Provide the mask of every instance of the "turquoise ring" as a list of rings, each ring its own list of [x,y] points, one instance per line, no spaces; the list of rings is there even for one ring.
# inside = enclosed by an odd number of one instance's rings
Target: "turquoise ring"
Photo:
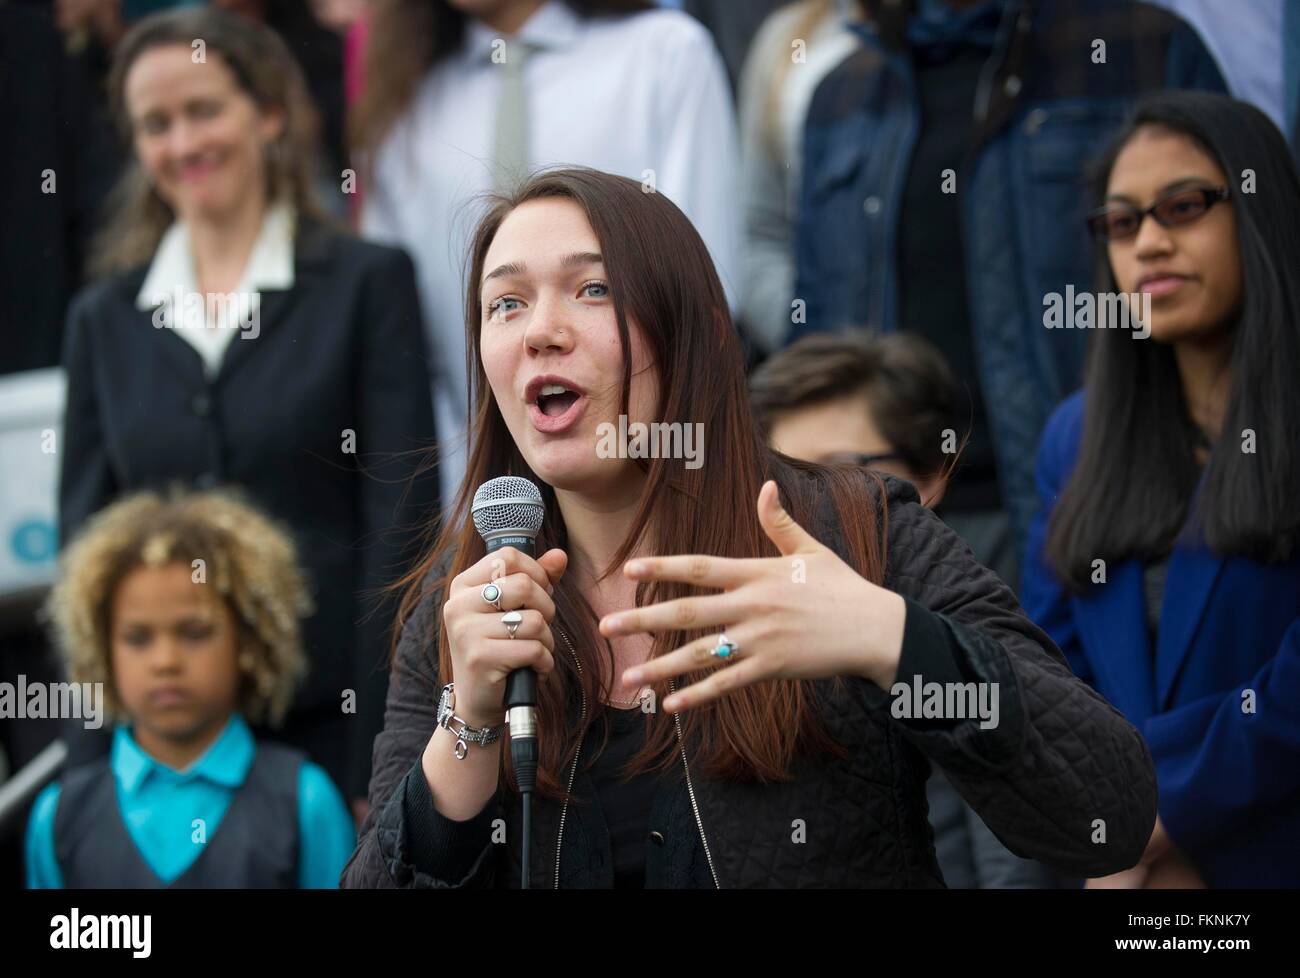
[[[720,634],[717,646],[711,651],[711,655],[725,661],[733,660],[739,651],[739,646],[728,639],[725,634]]]

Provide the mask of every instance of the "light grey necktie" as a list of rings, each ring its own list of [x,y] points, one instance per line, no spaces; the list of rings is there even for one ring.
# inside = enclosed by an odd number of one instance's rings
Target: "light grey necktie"
[[[513,38],[503,42],[499,55],[494,53],[493,66],[500,74],[493,146],[493,167],[494,187],[498,190],[512,191],[529,168],[529,113],[524,71],[525,62],[537,48],[522,39]]]

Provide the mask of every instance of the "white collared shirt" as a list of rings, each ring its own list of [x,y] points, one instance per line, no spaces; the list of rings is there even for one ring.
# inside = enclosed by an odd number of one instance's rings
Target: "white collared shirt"
[[[582,19],[560,0],[551,0],[529,18],[517,35],[535,48],[522,67],[528,96],[530,168],[570,165],[588,166],[643,181],[650,180],[691,218],[709,249],[734,310],[738,293],[740,227],[737,138],[733,104],[723,63],[708,32],[690,16],[673,10],[652,10],[625,16]],[[444,497],[450,499],[463,474],[465,413],[464,266],[470,235],[482,210],[474,198],[492,186],[491,159],[501,66],[491,61],[496,34],[478,21],[469,21],[463,47],[426,73],[413,102],[377,154],[375,190],[367,194],[362,223],[365,235],[403,246],[415,259],[431,355]]]
[[[176,220],[162,237],[136,299],[137,309],[154,311],[154,326],[171,329],[193,346],[203,360],[208,378],[217,374],[229,344],[237,333],[248,328],[260,311],[260,289],[287,290],[294,284],[294,238],[296,214],[292,205],[282,201],[269,207],[240,279],[233,292],[227,295],[200,297],[188,223]]]

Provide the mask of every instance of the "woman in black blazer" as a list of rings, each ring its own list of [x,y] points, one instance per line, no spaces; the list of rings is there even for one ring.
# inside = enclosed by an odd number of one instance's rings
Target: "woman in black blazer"
[[[239,485],[256,505],[291,528],[310,579],[317,609],[303,630],[312,669],[278,738],[302,747],[330,772],[351,799],[364,799],[373,738],[382,725],[390,612],[372,612],[368,598],[401,572],[415,542],[415,527],[436,515],[437,475],[415,472],[434,436],[414,269],[404,252],[359,241],[321,218],[310,197],[309,115],[300,77],[288,51],[269,29],[207,7],[166,13],[143,19],[118,48],[109,88],[135,156],[104,239],[100,267],[115,272],[77,296],[70,312],[65,351],[68,387],[60,492],[60,532],[66,542],[89,516],[125,491],[180,483],[196,487]]]

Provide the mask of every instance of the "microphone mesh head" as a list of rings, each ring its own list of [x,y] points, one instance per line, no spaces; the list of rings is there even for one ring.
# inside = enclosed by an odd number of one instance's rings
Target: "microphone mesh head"
[[[539,489],[529,479],[513,476],[501,476],[487,481],[476,491],[471,509],[472,516],[477,532],[482,536],[502,530],[514,530],[535,536],[543,523],[544,505]]]

